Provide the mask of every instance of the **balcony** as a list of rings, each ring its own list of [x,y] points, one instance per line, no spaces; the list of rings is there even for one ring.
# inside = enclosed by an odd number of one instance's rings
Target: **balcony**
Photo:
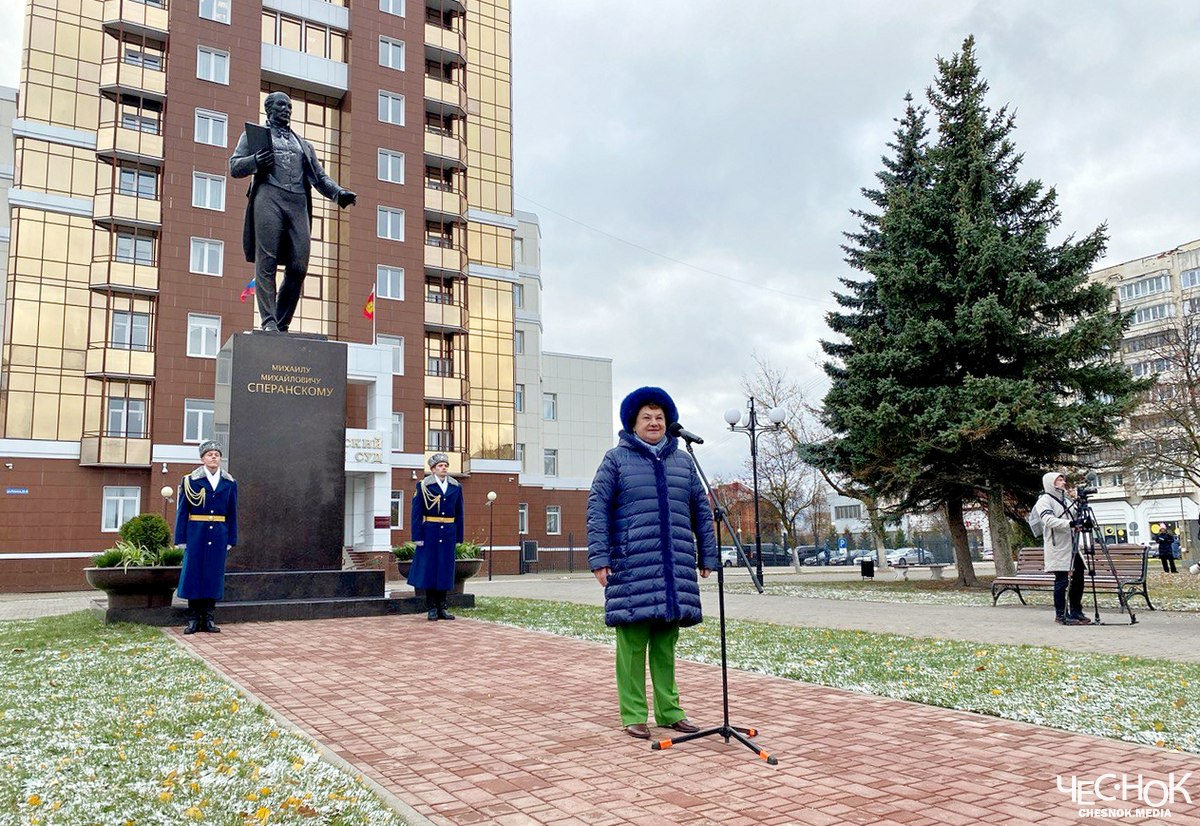
[[[459,377],[449,377],[425,375],[425,400],[442,404],[463,404],[466,400],[466,379]]]
[[[465,86],[459,83],[444,80],[426,75],[424,79],[424,96],[427,110],[443,115],[451,115],[459,117],[466,117],[466,93]]]
[[[425,131],[424,150],[427,164],[443,168],[466,169],[467,149],[465,139],[447,131],[433,127],[427,126]]]
[[[168,12],[164,6],[130,0],[105,0],[103,7],[103,25],[105,29],[115,33],[124,32],[136,34],[160,40],[166,42],[168,31]]]
[[[161,202],[155,199],[139,197],[111,191],[105,192],[101,191],[93,198],[93,219],[96,223],[110,227],[117,225],[130,226],[142,228],[157,229],[161,227]]]
[[[424,28],[427,53],[432,51],[431,58],[446,63],[465,64],[467,51],[465,32],[445,28],[441,26],[427,21]]]
[[[162,135],[126,127],[111,122],[101,125],[96,137],[96,155],[109,161],[123,160],[145,165],[160,167],[164,158]]]
[[[130,95],[141,98],[161,101],[165,100],[166,72],[132,64],[119,60],[108,60],[101,65],[99,89],[103,93],[115,100],[124,95]]]
[[[465,309],[459,305],[426,301],[425,306],[425,325],[427,329],[449,330],[456,332],[463,332],[466,328],[466,316]]]
[[[467,262],[465,250],[449,246],[442,246],[432,245],[427,241],[424,248],[425,252],[424,262],[426,270],[437,274],[445,274],[457,277],[461,276],[465,273]]]
[[[85,433],[80,442],[80,466],[138,467],[149,467],[151,463],[151,438],[132,438],[94,433]]]
[[[89,346],[85,359],[85,374],[90,377],[131,378],[145,380],[153,380],[155,375],[155,353],[150,351],[119,348],[98,344]]]
[[[157,265],[118,261],[105,258],[93,262],[90,269],[89,284],[91,289],[99,291],[113,291],[138,294],[157,295],[159,288],[159,271]]]
[[[424,211],[427,219],[446,223],[453,222],[466,223],[467,201],[465,193],[459,192],[439,186],[432,186],[427,182],[424,192],[425,196]]]

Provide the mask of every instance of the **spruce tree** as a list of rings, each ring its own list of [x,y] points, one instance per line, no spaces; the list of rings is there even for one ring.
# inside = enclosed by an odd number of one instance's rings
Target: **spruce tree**
[[[937,61],[938,74],[927,95],[938,125],[936,144],[914,158],[907,185],[879,191],[881,214],[864,217],[848,260],[874,277],[869,286],[860,282],[844,305],[852,319],[830,317],[830,327],[847,339],[825,348],[837,361],[826,368],[834,384],[825,401],[825,423],[837,436],[823,448],[829,456],[854,456],[861,467],[873,466],[878,491],[905,509],[944,507],[950,526],[961,584],[975,582],[963,518],[964,502],[987,501],[999,573],[1008,561],[1004,508],[1007,490],[1037,492],[1040,472],[1116,438],[1116,426],[1145,385],[1134,381],[1113,355],[1128,319],[1110,311],[1111,289],[1087,282],[1087,274],[1104,251],[1105,227],[1099,227],[1081,239],[1050,244],[1049,235],[1060,223],[1055,190],[1018,177],[1022,157],[1010,139],[1016,125],[1006,107],[992,113],[985,101],[988,89],[975,59],[973,38],[967,37],[960,54]]]

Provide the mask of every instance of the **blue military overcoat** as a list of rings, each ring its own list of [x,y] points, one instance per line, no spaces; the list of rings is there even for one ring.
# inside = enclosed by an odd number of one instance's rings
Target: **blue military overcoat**
[[[463,497],[460,483],[447,476],[447,491],[443,493],[434,475],[429,474],[417,487],[411,506],[411,527],[413,540],[418,546],[406,581],[415,588],[444,591],[454,589],[455,547],[464,539]]]
[[[183,565],[177,592],[182,599],[223,599],[227,547],[237,545],[237,482],[223,469],[214,491],[202,466],[183,479],[179,491],[174,543],[185,545]]]

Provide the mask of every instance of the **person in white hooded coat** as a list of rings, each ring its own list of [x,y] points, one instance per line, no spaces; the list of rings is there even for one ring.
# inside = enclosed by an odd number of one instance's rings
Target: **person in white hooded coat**
[[[1077,516],[1074,505],[1068,495],[1065,475],[1055,470],[1043,475],[1043,493],[1034,505],[1040,517],[1043,527],[1044,570],[1055,574],[1054,594],[1055,622],[1066,625],[1087,625],[1092,623],[1083,613],[1081,607],[1085,573],[1082,558],[1073,552],[1072,537],[1072,522]]]

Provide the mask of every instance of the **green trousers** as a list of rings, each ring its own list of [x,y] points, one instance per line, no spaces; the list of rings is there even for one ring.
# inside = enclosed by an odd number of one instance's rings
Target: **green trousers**
[[[656,725],[668,726],[687,717],[680,706],[675,676],[675,649],[679,634],[679,624],[653,621],[616,626],[616,682],[622,726],[647,722],[646,667],[648,654],[654,697],[654,714]]]

